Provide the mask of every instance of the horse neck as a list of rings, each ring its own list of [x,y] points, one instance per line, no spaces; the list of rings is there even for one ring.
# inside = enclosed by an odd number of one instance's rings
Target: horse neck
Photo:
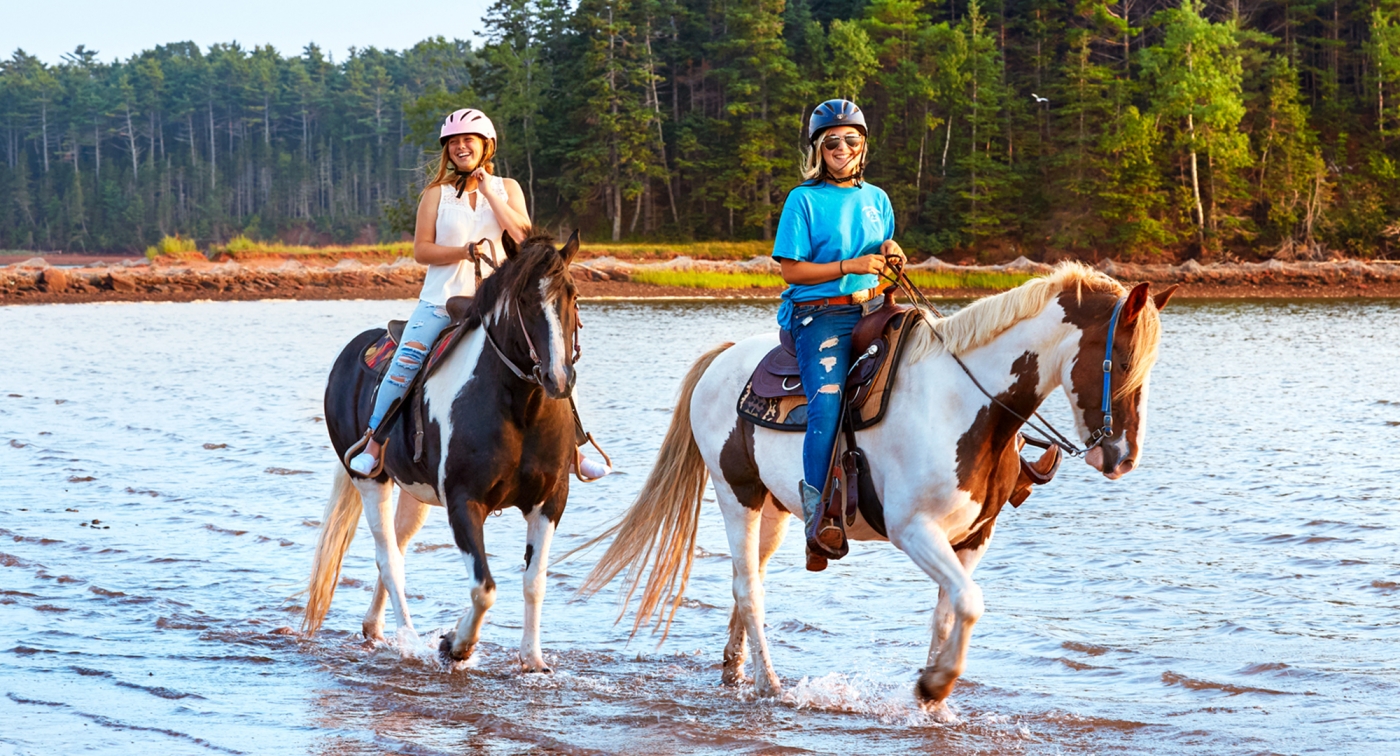
[[[1056,389],[1062,385],[1068,361],[1073,357],[1079,330],[1064,320],[1064,313],[1058,302],[1052,302],[1039,314],[1016,323],[986,344],[958,356],[988,391],[1022,415],[1028,415]]]

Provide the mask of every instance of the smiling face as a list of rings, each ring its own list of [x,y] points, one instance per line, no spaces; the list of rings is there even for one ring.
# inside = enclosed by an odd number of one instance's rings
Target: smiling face
[[[825,130],[821,133],[816,143],[829,175],[837,177],[850,175],[859,164],[865,149],[865,140],[859,129],[851,126],[837,126]],[[856,145],[849,144],[849,137],[855,137]]]
[[[486,155],[487,146],[484,139],[478,135],[472,134],[456,135],[449,138],[444,149],[446,158],[450,160],[455,167],[458,173],[469,173],[478,167]]]

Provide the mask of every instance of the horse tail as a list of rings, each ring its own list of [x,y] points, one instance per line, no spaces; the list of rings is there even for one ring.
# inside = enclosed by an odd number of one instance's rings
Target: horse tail
[[[337,464],[330,496],[323,515],[309,583],[305,591],[307,597],[302,624],[303,633],[312,634],[319,629],[328,611],[339,580],[343,558],[354,537],[363,506],[359,491],[353,484],[348,473],[342,465]]]
[[[627,586],[618,622],[641,583],[648,561],[651,565],[632,629],[632,636],[657,613],[662,603],[670,603],[670,611],[655,621],[664,641],[683,596],[693,562],[698,517],[709,473],[692,433],[690,409],[694,388],[715,359],[734,344],[725,343],[707,352],[696,361],[682,381],[679,399],[657,460],[636,499],[618,523],[576,551],[584,550],[609,538],[615,538],[578,590],[583,597],[594,594],[625,570]]]

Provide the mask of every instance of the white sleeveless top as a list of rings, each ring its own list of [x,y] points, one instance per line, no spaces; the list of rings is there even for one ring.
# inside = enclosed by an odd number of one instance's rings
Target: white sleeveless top
[[[463,193],[459,200],[456,188],[448,184],[441,186],[441,198],[438,205],[435,244],[457,248],[487,238],[494,243],[494,259],[492,245],[481,244],[478,250],[481,255],[499,261],[504,261],[504,252],[500,247],[503,230],[485,197],[478,194],[475,210],[468,201],[477,190]],[[466,259],[453,264],[441,265],[429,265],[420,298],[430,304],[443,306],[451,296],[475,296],[475,265]],[[486,182],[488,191],[493,191],[504,200],[508,195],[502,178],[493,176]],[[491,275],[492,268],[482,262],[482,277]]]

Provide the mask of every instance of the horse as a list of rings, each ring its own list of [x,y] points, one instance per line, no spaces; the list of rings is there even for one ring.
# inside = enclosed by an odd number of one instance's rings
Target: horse
[[[996,517],[1017,484],[1020,467],[1018,437],[1022,424],[1056,388],[1062,388],[1074,410],[1074,427],[1083,441],[1094,440],[1085,461],[1112,481],[1135,468],[1142,452],[1150,370],[1157,359],[1161,330],[1159,314],[1177,287],[1150,296],[1146,282],[1131,289],[1083,264],[1065,263],[1048,275],[973,303],[950,317],[934,320],[922,313],[912,333],[884,421],[856,434],[884,510],[887,539],[937,583],[939,591],[927,664],[920,672],[914,692],[923,707],[937,711],[963,672],[971,632],[984,610],[982,593],[971,574],[992,540]],[[575,552],[614,539],[578,590],[582,597],[591,596],[625,570],[623,615],[648,571],[632,630],[633,635],[654,617],[663,642],[683,595],[692,564],[698,518],[708,478],[712,477],[732,556],[734,605],[723,655],[722,682],[730,686],[745,682],[746,636],[754,658],[754,689],[761,697],[781,694],[764,636],[764,572],[784,536],[790,513],[801,519],[802,435],[757,427],[737,414],[735,401],[759,362],[777,342],[776,333],[716,346],[698,359],[683,378],[679,400],[656,463],[636,499],[617,524]],[[884,540],[861,515],[847,533],[855,540]],[[1116,340],[1108,338],[1116,314]]]
[[[345,552],[352,541],[362,508],[374,538],[379,580],[361,628],[366,640],[383,642],[385,598],[393,604],[401,646],[418,644],[405,598],[403,557],[408,543],[426,519],[428,506],[445,506],[456,544],[472,576],[471,604],[439,645],[438,656],[447,667],[470,658],[479,639],[484,615],[495,602],[495,584],[489,569],[483,537],[483,520],[494,511],[517,506],[527,522],[524,583],[524,628],[518,659],[526,672],[549,672],[539,649],[540,612],[546,588],[545,562],[569,492],[568,474],[576,454],[574,423],[569,400],[575,383],[577,292],[567,267],[580,246],[577,232],[558,250],[547,235],[531,235],[518,246],[508,233],[501,239],[506,258],[497,271],[483,280],[474,299],[459,312],[464,323],[456,344],[428,374],[421,387],[423,409],[421,457],[415,460],[414,444],[401,417],[384,442],[382,471],[374,478],[352,476],[342,463],[338,465],[315,551],[302,630],[310,635],[320,627],[333,597]],[[385,333],[378,328],[362,332],[343,349],[331,370],[325,394],[325,421],[338,460],[360,438],[371,412],[377,376],[362,366],[361,355]],[[397,511],[390,517],[391,488],[399,487]]]

